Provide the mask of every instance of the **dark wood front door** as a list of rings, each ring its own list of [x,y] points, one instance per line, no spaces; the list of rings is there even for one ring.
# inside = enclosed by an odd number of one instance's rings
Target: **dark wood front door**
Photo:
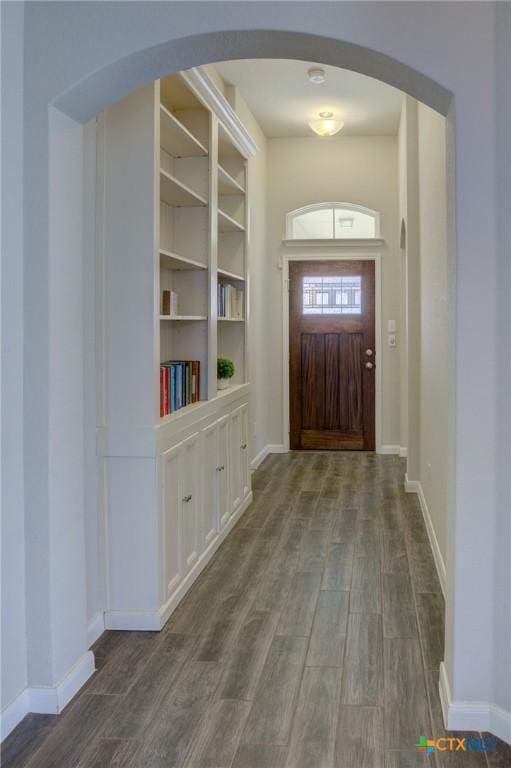
[[[375,450],[375,274],[373,261],[328,261],[324,262],[290,262],[290,297],[290,448],[295,449],[326,449]]]

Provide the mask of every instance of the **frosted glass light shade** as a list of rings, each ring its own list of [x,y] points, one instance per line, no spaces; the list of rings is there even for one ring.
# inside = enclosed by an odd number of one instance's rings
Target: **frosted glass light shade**
[[[321,112],[319,117],[310,121],[309,126],[318,136],[332,136],[338,133],[343,127],[344,123],[334,117],[333,113],[329,112]]]

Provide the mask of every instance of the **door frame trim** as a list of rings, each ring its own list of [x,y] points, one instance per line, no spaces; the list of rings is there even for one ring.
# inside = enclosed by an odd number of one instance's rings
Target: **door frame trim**
[[[381,280],[381,252],[367,253],[361,253],[357,250],[329,255],[318,253],[283,254],[281,267],[282,275],[283,321],[282,326],[283,356],[283,442],[285,451],[290,451],[290,416],[289,371],[289,263],[293,261],[373,261],[375,265],[375,354],[377,362],[375,374],[375,453],[381,453],[382,375],[381,362],[382,340],[382,322],[381,313],[382,309]]]

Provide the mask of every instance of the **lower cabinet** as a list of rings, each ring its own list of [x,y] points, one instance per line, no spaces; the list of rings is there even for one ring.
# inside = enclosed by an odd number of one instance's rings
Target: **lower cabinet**
[[[250,491],[250,478],[248,448],[248,405],[245,403],[233,411],[230,416],[230,456],[232,472],[231,489],[232,489],[231,502],[231,514],[234,514],[242,502]]]
[[[185,576],[196,562],[199,554],[199,528],[201,505],[201,459],[200,450],[201,446],[199,433],[195,433],[182,442],[182,463],[181,467],[183,495],[181,501],[181,536],[183,571]]]
[[[200,478],[200,433],[195,433],[163,454],[163,479],[164,509],[162,530],[164,543],[163,552],[165,563],[165,581],[167,597],[173,593],[183,578],[190,571],[198,557],[199,547],[198,513],[201,507],[200,502],[201,487]]]
[[[203,442],[203,494],[202,517],[203,544],[205,548],[225,525],[230,516],[230,491],[229,478],[230,474],[229,453],[229,415],[225,415],[202,430]]]
[[[232,473],[229,458],[229,415],[226,415],[217,421],[217,432],[218,436],[217,449],[218,462],[217,471],[217,501],[219,514],[220,526],[222,530],[230,517],[231,509],[230,497],[231,495],[231,479]]]
[[[162,461],[164,509],[162,525],[165,597],[168,598],[178,586],[182,579],[183,571],[181,559],[181,551],[180,536],[175,533],[180,531],[182,488],[182,448],[180,444],[164,452]]]
[[[239,409],[241,412],[241,433],[240,456],[240,470],[242,493],[241,491],[242,500],[246,498],[251,489],[249,459],[249,417],[248,404],[244,403]]]
[[[244,403],[233,410],[218,417],[209,423],[204,424],[162,454],[162,470],[163,516],[162,520],[164,571],[164,602],[168,602],[177,591],[187,588],[183,582],[194,567],[214,544],[215,540],[219,542],[226,527],[250,494],[250,476],[248,458],[248,405]],[[201,570],[199,562],[197,573]]]
[[[242,433],[242,419],[241,408],[238,408],[230,414],[230,456],[231,478],[231,498],[230,515],[234,514],[241,502],[242,498],[242,484],[241,455]]]

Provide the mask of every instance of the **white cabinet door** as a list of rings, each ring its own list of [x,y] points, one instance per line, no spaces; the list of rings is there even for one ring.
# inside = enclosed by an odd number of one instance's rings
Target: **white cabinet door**
[[[182,448],[181,465],[182,487],[181,516],[181,539],[183,568],[185,573],[189,571],[196,561],[198,557],[199,542],[200,500],[200,433],[195,433],[181,443]]]
[[[230,446],[229,433],[229,414],[218,420],[217,424],[218,448],[217,456],[218,460],[217,469],[217,492],[218,506],[220,517],[220,525],[223,528],[230,518],[232,509],[231,503],[230,486],[230,459],[229,450]]]
[[[230,418],[230,478],[231,500],[231,513],[235,512],[242,500],[241,452],[242,436],[242,406],[231,413]]]
[[[244,500],[250,492],[251,486],[249,462],[249,420],[248,405],[245,404],[240,407],[241,413],[241,433],[240,460],[242,499]]]
[[[182,578],[182,566],[180,540],[180,514],[182,494],[181,471],[180,471],[182,451],[182,447],[180,443],[163,454],[163,533],[164,590],[167,598],[174,592]]]
[[[213,538],[214,539],[219,529],[219,522],[218,487],[220,479],[218,449],[218,421],[202,430],[203,448],[203,487],[201,525],[201,550],[205,549]]]

